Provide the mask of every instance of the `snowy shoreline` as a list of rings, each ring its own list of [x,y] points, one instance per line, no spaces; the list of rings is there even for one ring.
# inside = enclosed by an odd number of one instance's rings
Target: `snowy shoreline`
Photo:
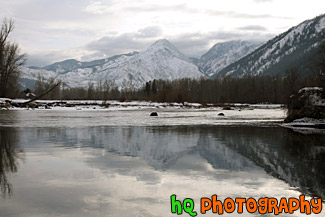
[[[325,134],[325,122],[324,118],[323,120],[308,118],[300,118],[302,119],[297,119],[292,122],[282,124],[282,126],[293,130],[293,131],[298,132],[304,134]]]
[[[174,102],[172,103],[163,103],[143,101],[129,101],[121,102],[117,100],[106,100],[108,101],[100,100],[37,100],[31,103],[33,105],[19,106],[29,100],[23,99],[18,99],[0,98],[0,110],[10,110],[33,109],[40,110],[44,109],[65,110],[89,110],[93,109],[118,110],[132,110],[157,108],[176,109],[188,109],[211,110],[223,110],[221,109],[229,110],[245,108],[248,109],[269,109],[284,108],[285,106],[281,104],[258,104],[238,103],[214,104],[187,103],[189,102],[179,103]]]
[[[122,111],[148,111],[148,114],[153,111],[157,111],[158,113],[173,112],[180,112],[184,117],[184,112],[215,112],[213,117],[221,113],[225,115],[224,117],[218,117],[217,123],[211,123],[214,124],[224,124],[228,123],[237,124],[247,124],[247,121],[256,123],[260,123],[264,122],[269,123],[273,123],[279,126],[287,128],[299,133],[308,134],[325,134],[325,120],[321,120],[306,118],[296,120],[290,123],[282,123],[286,115],[286,106],[279,104],[257,104],[231,103],[219,105],[213,104],[209,104],[203,105],[199,103],[164,103],[141,101],[128,101],[122,102],[115,100],[101,101],[103,100],[37,100],[33,102],[34,107],[25,106],[23,107],[14,106],[25,102],[28,100],[22,99],[12,99],[0,98],[0,111],[22,111],[26,110],[35,111],[54,111],[81,112],[79,111],[89,112]],[[164,118],[163,116],[159,118]]]

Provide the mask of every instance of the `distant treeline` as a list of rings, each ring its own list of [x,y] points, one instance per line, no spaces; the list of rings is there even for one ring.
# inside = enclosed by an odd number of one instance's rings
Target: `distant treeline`
[[[197,79],[185,78],[171,81],[167,80],[154,80],[145,83],[142,88],[137,89],[132,85],[132,81],[126,82],[120,90],[114,81],[107,81],[95,83],[90,81],[86,88],[69,88],[63,83],[43,98],[48,99],[67,100],[71,99],[88,100],[118,100],[122,101],[129,100],[144,100],[162,102],[196,102],[204,104],[209,103],[219,104],[224,103],[262,103],[266,102],[271,103],[287,103],[289,96],[296,92],[301,88],[308,86],[324,86],[320,78],[316,74],[308,77],[301,77],[297,69],[293,68],[286,71],[284,75],[280,76],[261,76],[238,78],[227,77],[220,79],[209,79],[203,78]],[[47,83],[39,76],[38,80],[33,91],[37,95],[39,95],[52,85],[54,81]]]

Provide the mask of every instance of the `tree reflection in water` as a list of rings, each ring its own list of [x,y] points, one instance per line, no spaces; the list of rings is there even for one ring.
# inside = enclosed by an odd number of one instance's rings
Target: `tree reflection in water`
[[[305,135],[294,132],[290,130],[277,127],[272,128],[250,127],[235,127],[231,128],[220,128],[215,130],[214,133],[217,138],[224,142],[225,145],[251,161],[256,165],[264,169],[269,174],[288,183],[290,186],[299,188],[302,193],[313,196],[325,198],[325,174],[323,171],[325,167],[325,146],[322,141],[325,141],[325,135]],[[207,153],[213,153],[208,148]]]
[[[2,197],[9,196],[11,196],[13,192],[13,188],[11,183],[9,182],[8,177],[8,173],[13,173],[17,172],[18,168],[18,159],[19,159],[21,155],[20,154],[22,151],[19,146],[18,135],[15,128],[6,128],[0,127],[0,189],[0,193]]]

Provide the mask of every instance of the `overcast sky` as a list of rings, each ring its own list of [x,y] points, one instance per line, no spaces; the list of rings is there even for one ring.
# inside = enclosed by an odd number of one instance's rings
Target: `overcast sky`
[[[42,66],[69,58],[85,61],[108,57],[118,54],[145,50],[149,45],[162,38],[168,39],[182,52],[188,56],[198,57],[208,50],[214,43],[232,40],[243,40],[266,41],[307,19],[311,19],[325,12],[325,0],[319,0],[187,0],[166,0],[160,1],[152,0],[75,0],[0,0],[0,18],[12,18],[15,22],[15,30],[11,38],[19,44],[22,51],[28,54],[28,65]]]

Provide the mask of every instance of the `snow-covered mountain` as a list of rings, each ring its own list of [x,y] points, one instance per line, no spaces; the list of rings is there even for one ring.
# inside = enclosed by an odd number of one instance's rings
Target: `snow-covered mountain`
[[[49,71],[34,67],[30,68],[28,68],[22,67],[21,73],[19,81],[20,84],[22,89],[27,89],[25,88],[33,89],[37,80],[39,75],[41,75],[45,81],[58,76],[58,73],[51,71]]]
[[[248,41],[227,41],[229,42],[218,43],[213,46],[207,53],[203,54],[199,60],[198,60],[197,64],[202,71],[208,76],[217,75],[219,71],[243,57],[250,53],[257,48],[258,44]]]
[[[39,73],[45,78],[56,77],[64,81],[69,87],[85,87],[90,81],[95,82],[107,80],[114,80],[116,85],[120,87],[126,84],[131,84],[135,87],[140,87],[147,81],[155,79],[168,79],[172,80],[186,77],[195,78],[203,76],[214,78],[216,77],[231,76],[235,77],[252,76],[272,74],[282,74],[289,68],[295,67],[303,73],[308,74],[311,70],[317,58],[318,46],[324,39],[325,31],[325,14],[304,22],[294,27],[272,39],[260,46],[251,42],[245,41],[233,41],[216,44],[205,54],[200,59],[194,58],[188,58],[174,47],[170,42],[164,39],[158,41],[152,45],[145,51],[113,56],[109,58],[87,62],[80,62],[76,60],[68,60],[50,65],[42,68],[24,68],[21,78],[22,87],[32,87],[36,80]]]
[[[63,80],[69,87],[83,87],[87,85],[89,81],[95,82],[107,80],[114,80],[116,85],[120,87],[127,83],[139,88],[147,81],[157,79],[172,79],[170,80],[188,77],[193,78],[198,78],[204,75],[194,63],[183,54],[167,40],[163,39],[153,44],[146,50],[140,53],[136,52],[128,54],[119,55],[106,59],[89,62],[79,62],[75,60],[68,60],[50,65],[40,69],[34,68],[24,69],[22,75],[22,82],[27,79],[30,80],[36,80],[38,72],[45,77],[50,77],[57,76],[57,78]]]
[[[138,54],[138,52],[133,52],[127,54],[117,55],[104,59],[96,60],[88,62],[81,62],[74,59],[70,59],[60,62],[55,63],[41,68],[34,67],[34,69],[41,69],[49,71],[58,72],[56,73],[62,74],[75,70],[79,68],[95,68],[98,66],[102,65],[106,62],[108,62],[116,59],[122,56],[132,56],[136,54]]]
[[[274,74],[282,74],[289,68],[295,67],[305,74],[311,72],[312,65],[315,64],[316,56],[318,49],[318,45],[324,40],[325,22],[325,15],[322,15],[310,20],[307,20],[270,40],[245,57],[226,67],[212,77],[227,76],[240,77],[252,75],[251,76]]]

